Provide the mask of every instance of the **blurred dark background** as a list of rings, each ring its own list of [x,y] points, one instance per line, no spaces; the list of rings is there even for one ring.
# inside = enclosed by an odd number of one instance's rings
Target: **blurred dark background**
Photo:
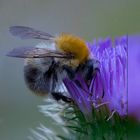
[[[54,34],[62,32],[69,32],[78,35],[82,37],[87,41],[91,41],[95,38],[105,37],[112,36],[110,37],[119,36],[125,34],[134,34],[140,32],[140,1],[138,0],[99,0],[34,0],[0,0],[0,140],[26,140],[27,136],[31,135],[29,129],[38,126],[41,121],[48,121],[43,116],[38,110],[37,105],[43,104],[43,99],[34,95],[29,91],[25,85],[23,75],[23,60],[21,59],[9,58],[3,55],[13,48],[19,46],[30,45],[34,45],[39,42],[36,40],[25,40],[23,41],[10,35],[8,31],[9,26],[17,25],[21,25],[28,26]]]

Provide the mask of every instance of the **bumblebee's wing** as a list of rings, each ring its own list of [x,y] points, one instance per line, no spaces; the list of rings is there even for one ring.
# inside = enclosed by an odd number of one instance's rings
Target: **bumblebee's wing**
[[[22,39],[33,39],[31,38],[37,39],[50,40],[55,37],[53,37],[53,36],[45,32],[39,31],[29,27],[21,26],[13,26],[9,28],[9,30],[12,35],[20,37]]]
[[[72,56],[71,54],[67,54],[62,52],[60,52],[56,50],[51,50],[44,48],[28,47],[27,46],[25,47],[16,48],[12,50],[8,53],[6,55],[11,57],[26,58],[39,58],[52,57],[61,58],[65,58],[69,59],[73,57]]]

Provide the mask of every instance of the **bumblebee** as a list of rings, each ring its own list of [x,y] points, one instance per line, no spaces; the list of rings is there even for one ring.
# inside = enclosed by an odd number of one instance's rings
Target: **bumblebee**
[[[87,83],[90,82],[92,77],[96,75],[96,73],[98,70],[98,66],[99,62],[96,59],[90,58],[90,53],[85,41],[78,37],[74,35],[65,33],[62,33],[56,36],[54,36],[45,32],[39,31],[29,27],[19,26],[12,26],[9,30],[12,35],[20,37],[22,39],[39,39],[47,41],[47,43],[41,43],[33,47],[29,46],[22,47],[16,48],[10,51],[7,55],[8,56],[13,57],[24,58],[25,62],[24,67],[24,75],[25,81],[29,89],[30,89],[35,93],[38,95],[51,95],[54,99],[58,100],[62,100],[65,102],[71,102],[71,99],[63,82],[64,79],[67,78],[74,80],[75,80],[76,85],[81,86],[75,79],[76,74],[79,73],[84,79]]]

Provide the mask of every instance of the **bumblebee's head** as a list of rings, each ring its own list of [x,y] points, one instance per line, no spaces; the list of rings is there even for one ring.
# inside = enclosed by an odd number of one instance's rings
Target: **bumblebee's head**
[[[89,50],[85,42],[85,41],[78,37],[70,34],[61,33],[63,34],[61,34],[55,39],[56,47],[62,51],[68,53],[68,54],[72,54],[74,56],[73,60],[69,61],[71,62],[71,65],[76,66],[77,66],[82,63],[83,63],[88,59],[89,55]]]

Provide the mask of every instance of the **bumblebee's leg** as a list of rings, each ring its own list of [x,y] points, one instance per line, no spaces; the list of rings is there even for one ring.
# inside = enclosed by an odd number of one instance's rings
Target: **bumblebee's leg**
[[[99,63],[97,60],[91,59],[89,61],[88,59],[85,65],[84,65],[82,69],[83,69],[83,71],[85,74],[85,79],[86,81],[90,81],[92,78],[92,77],[96,76],[97,72],[101,72],[100,71],[98,67]]]
[[[88,67],[88,70],[86,70],[87,73],[85,79],[87,80],[87,84],[89,82],[90,84],[91,78],[92,77],[94,77],[94,82],[98,73],[99,73],[100,76],[100,69],[98,67],[99,62],[97,60],[93,61],[95,60],[89,60],[93,62],[87,63]],[[102,97],[103,99],[105,94],[104,90],[103,88]],[[96,62],[95,63],[95,61],[96,61]],[[93,64],[94,64],[94,65],[93,66]]]
[[[75,77],[75,70],[73,70],[70,66],[64,65],[63,64],[63,68],[67,73],[69,78],[72,79]]]
[[[72,99],[71,98],[64,95],[60,92],[52,92],[51,94],[56,101],[57,99],[57,101],[61,100],[67,103],[71,103],[72,101]]]

